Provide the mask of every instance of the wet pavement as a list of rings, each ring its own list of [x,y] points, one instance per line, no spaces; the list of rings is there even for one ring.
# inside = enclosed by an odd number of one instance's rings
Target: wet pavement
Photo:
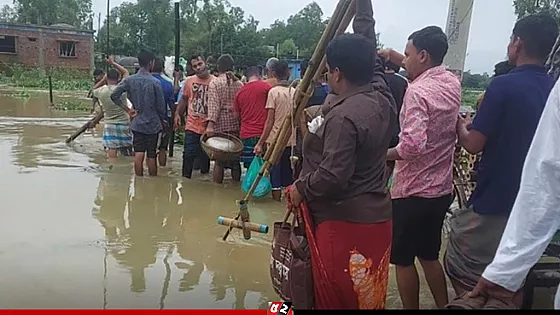
[[[144,308],[148,309],[205,308],[266,308],[267,302],[279,300],[270,283],[269,270],[269,254],[272,231],[266,235],[254,233],[251,241],[245,241],[237,229],[226,243],[220,240],[226,228],[217,224],[217,216],[235,216],[236,200],[243,197],[239,184],[233,183],[227,178],[223,185],[212,184],[209,176],[195,176],[192,181],[180,178],[181,148],[176,148],[175,157],[170,159],[167,167],[161,168],[157,178],[134,178],[131,158],[123,158],[112,166],[106,161],[101,142],[102,125],[81,136],[71,145],[64,144],[65,138],[90,118],[86,113],[57,112],[48,107],[48,95],[38,95],[23,101],[19,98],[3,96],[0,100],[0,193],[2,204],[0,211],[0,308]],[[284,210],[281,204],[268,199],[250,202],[251,221],[269,225],[283,218]],[[401,308],[392,267],[387,303],[388,308]],[[421,308],[434,308],[433,302],[427,286],[422,282]]]

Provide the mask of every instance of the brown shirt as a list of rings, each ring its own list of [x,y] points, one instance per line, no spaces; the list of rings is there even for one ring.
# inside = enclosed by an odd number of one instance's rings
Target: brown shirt
[[[324,121],[314,134],[309,132],[304,139],[303,150],[303,168],[300,177],[295,184],[307,202],[316,224],[326,221],[343,221],[357,223],[374,223],[388,221],[391,216],[391,202],[386,183],[386,154],[393,131],[391,124],[396,119],[390,102],[369,83],[342,95],[333,95],[328,98],[322,108]]]

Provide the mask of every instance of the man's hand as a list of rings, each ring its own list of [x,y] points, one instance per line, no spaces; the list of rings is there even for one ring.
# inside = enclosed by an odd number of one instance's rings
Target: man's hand
[[[114,57],[112,56],[108,56],[106,60],[106,64],[107,63],[111,65],[114,65],[115,61],[114,62]]]
[[[511,302],[516,292],[512,292],[482,277],[481,277],[473,291],[469,293],[469,297],[473,298],[480,296],[487,297],[491,297],[502,301],[506,301]]]
[[[176,131],[180,129],[182,121],[181,120],[181,116],[177,114],[175,114],[174,117],[174,128]]]
[[[211,121],[209,121],[206,129],[206,133],[211,134],[209,133],[214,133],[215,131],[215,122]]]
[[[460,114],[457,121],[456,128],[456,130],[459,134],[461,131],[465,131],[470,124],[472,124],[472,120],[471,115],[470,113],[467,113],[465,117],[461,117],[463,116]]]
[[[129,109],[127,112],[131,120],[135,118],[137,115],[138,114],[136,110],[132,109]]]
[[[257,143],[255,146],[253,151],[256,156],[262,156],[263,150],[263,145],[261,143]]]
[[[288,197],[292,204],[295,208],[299,208],[299,206],[303,200],[303,197],[295,185],[296,184],[294,184],[288,192]]]
[[[386,61],[390,61],[391,49],[381,49],[383,50],[378,50],[378,55]]]

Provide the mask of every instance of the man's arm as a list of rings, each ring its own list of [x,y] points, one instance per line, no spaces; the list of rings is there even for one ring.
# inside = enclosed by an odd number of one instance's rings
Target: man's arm
[[[113,57],[112,56],[107,59],[107,61],[108,63],[117,69],[117,70],[121,75],[121,79],[125,79],[125,78],[129,77],[129,72],[126,68],[115,62]]]
[[[425,150],[427,141],[428,109],[427,102],[418,92],[411,91],[405,95],[403,110],[404,110],[404,119],[401,126],[402,130],[400,136],[399,144],[394,148],[389,149],[387,155],[387,160],[391,161],[398,160],[413,160],[422,155]]]
[[[324,145],[321,163],[318,168],[296,182],[295,184],[298,190],[305,200],[309,201],[326,196],[331,196],[348,187],[348,182],[354,171],[356,160],[356,146],[358,134],[356,127],[348,118],[338,115],[334,115],[327,121],[325,121],[323,141]]]
[[[267,108],[267,117],[263,131],[263,132],[256,146],[263,146],[266,141],[267,141],[274,124],[275,113],[275,109],[273,108]]]
[[[154,86],[155,97],[156,107],[156,111],[160,119],[165,122],[167,121],[167,105],[162,86],[160,82],[158,81]]]
[[[233,116],[237,119],[241,118],[240,117],[240,107],[239,100],[238,95],[239,97],[239,92],[237,92],[233,102]]]
[[[510,291],[515,292],[520,288],[529,271],[537,262],[560,227],[560,144],[556,138],[560,133],[560,82],[559,80],[550,95],[543,113],[525,162],[519,192],[493,262],[488,266],[483,274],[484,278]]]
[[[356,13],[353,22],[353,29],[355,34],[360,34],[367,38],[371,41],[373,41],[374,47],[377,47],[377,40],[375,32],[375,22],[373,8],[371,0],[355,0],[356,9]]]
[[[487,89],[483,100],[472,124],[469,131],[468,120],[459,119],[457,126],[458,139],[461,146],[470,153],[474,155],[480,153],[483,149],[486,142],[487,138],[491,136],[500,125],[500,121],[504,114],[503,97],[501,81],[498,78],[491,83]]]
[[[353,23],[353,29],[355,34],[360,34],[372,41],[374,47],[377,49],[377,41],[375,29],[375,22],[373,8],[372,4],[372,0],[355,0],[356,12]],[[381,59],[376,50],[374,50],[375,58],[376,62],[375,65],[374,74],[379,76],[384,74],[384,70],[381,64]]]

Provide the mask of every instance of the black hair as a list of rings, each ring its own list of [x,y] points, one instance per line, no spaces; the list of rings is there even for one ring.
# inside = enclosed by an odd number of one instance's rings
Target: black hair
[[[205,59],[202,55],[198,54],[196,54],[192,55],[189,59],[189,63],[192,67],[192,60],[198,60],[199,58],[204,61],[205,61]]]
[[[229,54],[224,54],[219,57],[217,61],[217,66],[218,72],[222,73],[228,71],[233,71],[233,65],[234,61],[232,56]]]
[[[152,62],[155,58],[154,54],[146,50],[141,50],[138,55],[138,59],[140,67],[146,67],[148,66],[150,62]]]
[[[118,81],[119,77],[119,72],[117,70],[113,69],[109,69],[107,73],[107,79],[110,80]]]
[[[178,69],[179,67],[179,71],[183,71],[184,73],[184,67],[181,65],[179,65]]]
[[[326,50],[327,63],[331,71],[337,68],[343,73],[345,78],[350,82],[357,85],[362,85],[371,81],[375,65],[375,60],[373,52],[376,49],[372,42],[363,36],[358,34],[346,34],[338,36],[330,42]]]
[[[516,67],[512,65],[508,62],[510,61],[503,61],[498,63],[494,66],[494,77],[507,74]]]
[[[279,60],[281,61],[276,62],[273,67],[273,71],[276,77],[280,80],[288,80],[289,78],[289,66],[287,62],[283,60]]]
[[[260,70],[258,67],[254,66],[249,66],[245,71],[245,76],[248,78],[255,76],[260,76],[261,71]]]
[[[164,69],[164,60],[161,58],[156,58],[154,62],[154,63],[153,67],[152,72],[157,73],[162,73]]]
[[[436,26],[428,26],[411,34],[408,39],[412,41],[412,43],[417,50],[419,52],[423,50],[427,52],[431,56],[432,65],[437,66],[441,65],[448,50],[448,40],[446,35],[440,27]]]
[[[527,16],[517,21],[512,32],[514,36],[520,38],[524,45],[524,50],[528,56],[538,58],[544,61],[546,59],[554,45],[559,32],[558,25],[555,19],[550,14],[544,13],[535,14]]]
[[[385,68],[385,69],[394,71],[395,73],[399,73],[401,69],[402,68],[398,65],[390,61],[386,61],[384,66]]]
[[[103,75],[104,73],[104,71],[100,69],[95,69],[93,73],[94,76],[96,77],[100,75]]]

